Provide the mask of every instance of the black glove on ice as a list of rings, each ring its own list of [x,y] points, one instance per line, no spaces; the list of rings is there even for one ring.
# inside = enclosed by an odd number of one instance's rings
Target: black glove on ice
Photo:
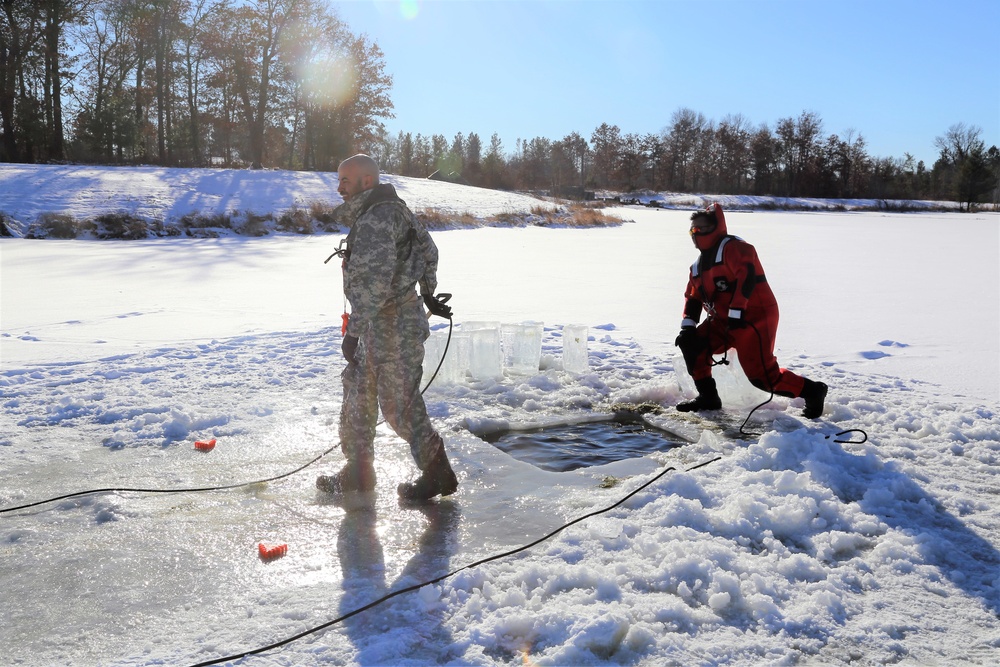
[[[345,335],[342,344],[342,351],[345,358],[349,363],[355,363],[355,357],[357,349],[360,340],[355,336]]]
[[[430,313],[446,319],[452,319],[452,309],[444,302],[449,298],[451,294],[443,295],[443,300],[428,294],[422,295],[425,306]]]

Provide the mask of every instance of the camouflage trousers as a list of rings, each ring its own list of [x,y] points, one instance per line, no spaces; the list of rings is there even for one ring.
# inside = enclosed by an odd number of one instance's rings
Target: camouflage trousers
[[[443,445],[443,441],[432,425],[421,394],[422,365],[424,353],[424,343],[429,333],[422,306],[415,299],[383,311],[372,328],[361,337],[354,363],[349,363],[342,374],[343,388],[343,403],[340,416],[339,433],[343,454],[348,461],[373,461],[375,431],[380,409],[388,425],[409,444],[412,456],[420,470],[425,470]]]

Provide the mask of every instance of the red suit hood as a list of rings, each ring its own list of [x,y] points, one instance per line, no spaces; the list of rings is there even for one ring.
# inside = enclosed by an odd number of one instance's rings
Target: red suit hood
[[[707,206],[705,211],[710,217],[714,217],[716,224],[715,229],[710,233],[702,235],[692,235],[694,243],[699,250],[704,252],[711,249],[724,237],[728,234],[724,212],[720,204],[716,203],[712,203]]]

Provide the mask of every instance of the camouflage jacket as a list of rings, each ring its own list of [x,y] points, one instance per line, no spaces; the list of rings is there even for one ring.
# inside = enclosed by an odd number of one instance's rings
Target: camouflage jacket
[[[391,315],[399,305],[413,296],[414,286],[419,282],[421,294],[433,294],[437,286],[436,274],[439,251],[427,231],[399,197],[391,184],[383,183],[356,196],[337,209],[338,220],[350,228],[343,268],[345,294],[352,307],[346,334],[360,338],[366,329],[376,323],[380,313]]]

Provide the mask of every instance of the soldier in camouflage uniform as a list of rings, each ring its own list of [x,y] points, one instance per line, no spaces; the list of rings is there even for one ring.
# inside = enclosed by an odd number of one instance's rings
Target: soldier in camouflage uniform
[[[378,165],[367,155],[355,155],[339,166],[339,191],[345,203],[337,209],[338,219],[349,227],[343,264],[344,290],[352,308],[342,346],[348,364],[342,375],[344,395],[339,427],[341,447],[348,464],[334,476],[320,476],[315,484],[322,491],[335,494],[354,491],[372,491],[375,485],[374,438],[379,406],[387,423],[410,445],[411,453],[422,474],[415,482],[399,484],[398,493],[403,500],[421,501],[454,493],[458,483],[449,463],[441,436],[433,428],[420,392],[424,343],[430,334],[424,307],[450,318],[450,309],[434,298],[438,252],[433,240],[389,184],[380,184]],[[413,288],[419,283],[423,304]]]

